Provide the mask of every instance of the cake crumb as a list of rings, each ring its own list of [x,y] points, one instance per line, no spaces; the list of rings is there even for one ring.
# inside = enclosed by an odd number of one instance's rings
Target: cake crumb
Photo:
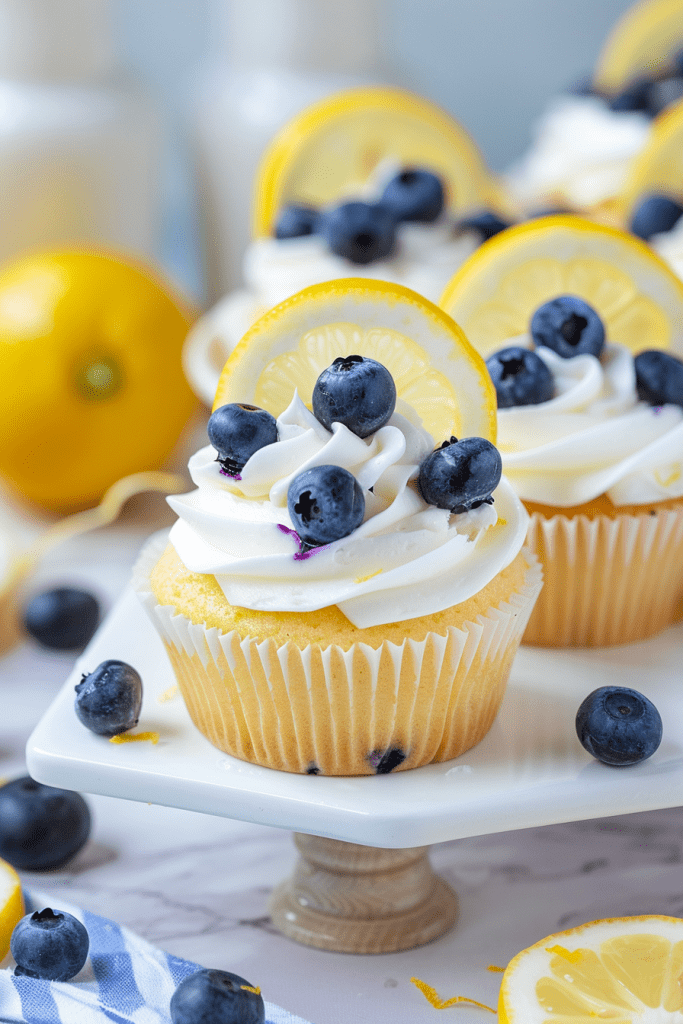
[[[159,733],[154,731],[149,731],[136,734],[132,734],[124,733],[116,735],[110,738],[110,743],[120,744],[132,742],[150,741],[155,746],[159,740]]]

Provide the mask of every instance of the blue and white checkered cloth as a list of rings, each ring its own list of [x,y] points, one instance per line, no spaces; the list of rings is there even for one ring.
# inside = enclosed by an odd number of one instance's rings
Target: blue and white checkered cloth
[[[199,969],[199,965],[177,958],[155,947],[129,930],[109,920],[41,895],[26,893],[27,912],[48,906],[71,914],[84,924],[89,934],[90,944],[88,960],[80,973],[69,982],[55,982],[14,975],[13,966],[0,970],[0,1023],[5,1024],[171,1024],[170,1000],[179,982]],[[302,1019],[273,1004],[265,1002],[267,1024],[308,1024]]]

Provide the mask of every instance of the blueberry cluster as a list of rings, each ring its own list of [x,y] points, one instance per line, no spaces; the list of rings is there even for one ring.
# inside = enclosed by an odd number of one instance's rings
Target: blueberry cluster
[[[669,63],[659,74],[639,77],[629,82],[621,92],[613,96],[603,96],[588,83],[583,83],[573,90],[576,94],[601,96],[614,112],[640,112],[650,117],[654,117],[671,104],[683,97],[683,51],[679,51],[672,58]]]
[[[395,248],[397,227],[403,221],[431,223],[440,216],[444,206],[444,190],[440,178],[428,170],[416,168],[405,168],[389,181],[378,202],[351,201],[319,211],[307,205],[294,203],[282,208],[275,226],[275,238],[287,239],[315,234],[320,235],[333,253],[358,265],[365,265],[388,257]]]

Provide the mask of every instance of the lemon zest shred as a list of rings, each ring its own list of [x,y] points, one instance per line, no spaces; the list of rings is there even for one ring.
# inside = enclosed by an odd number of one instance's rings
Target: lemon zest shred
[[[381,568],[377,570],[364,576],[359,577],[354,579],[354,583],[360,584],[369,580],[382,573],[383,569]]]
[[[158,703],[163,703],[168,702],[172,700],[178,695],[179,691],[178,685],[173,685],[160,694],[157,698]]]
[[[572,952],[559,945],[554,945],[556,946],[546,948],[546,952],[557,955],[571,964],[578,964],[582,958],[582,951],[580,948]]]
[[[445,1001],[440,999],[435,989],[420,979],[413,977],[410,980],[423,994],[429,1003],[436,1009],[445,1009],[450,1007],[459,1003],[463,1003],[471,1005],[487,1010],[492,1013],[497,1013],[495,1009],[468,997],[462,996],[455,996]]]
[[[491,972],[504,973],[507,968],[495,965],[487,965],[487,971]]]
[[[240,989],[250,992],[257,995],[261,995],[261,990],[259,986],[241,985]]]
[[[496,524],[496,526],[504,526],[508,525],[508,521],[504,518],[502,517],[498,517]]]
[[[159,740],[159,733],[154,731],[149,731],[136,734],[123,733],[111,737],[109,742],[119,744],[134,742],[149,741],[156,746]]]

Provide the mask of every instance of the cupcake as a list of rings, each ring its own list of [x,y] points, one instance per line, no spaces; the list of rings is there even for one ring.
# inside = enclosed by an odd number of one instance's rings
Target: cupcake
[[[675,353],[683,353],[683,288],[669,270],[640,242],[627,234],[569,217],[559,217],[508,231],[506,241],[492,242],[485,261],[465,268],[443,303],[488,351],[487,364],[498,395],[498,442],[506,475],[532,517],[527,542],[543,563],[545,585],[527,628],[524,642],[547,646],[601,646],[643,639],[673,623],[683,590],[683,364]]]
[[[214,745],[240,759],[291,772],[336,775],[385,774],[455,757],[484,738],[500,706],[512,660],[542,582],[535,558],[522,549],[528,517],[510,485],[500,475],[493,390],[483,363],[448,316],[409,290],[382,282],[349,279],[308,288],[276,308],[254,326],[225,365],[208,429],[212,443],[189,460],[196,491],[168,499],[179,516],[167,543],[153,541],[137,564],[135,584],[163,639],[192,721]]]
[[[484,166],[483,159],[461,126],[432,104],[408,93],[387,87],[344,91],[306,109],[280,131],[263,158],[254,186],[253,240],[243,259],[244,287],[226,296],[196,324],[186,343],[185,368],[198,395],[211,405],[222,364],[244,333],[265,311],[309,285],[353,275],[389,281],[409,287],[435,302],[453,273],[481,242],[508,225],[500,209],[500,190]]]

